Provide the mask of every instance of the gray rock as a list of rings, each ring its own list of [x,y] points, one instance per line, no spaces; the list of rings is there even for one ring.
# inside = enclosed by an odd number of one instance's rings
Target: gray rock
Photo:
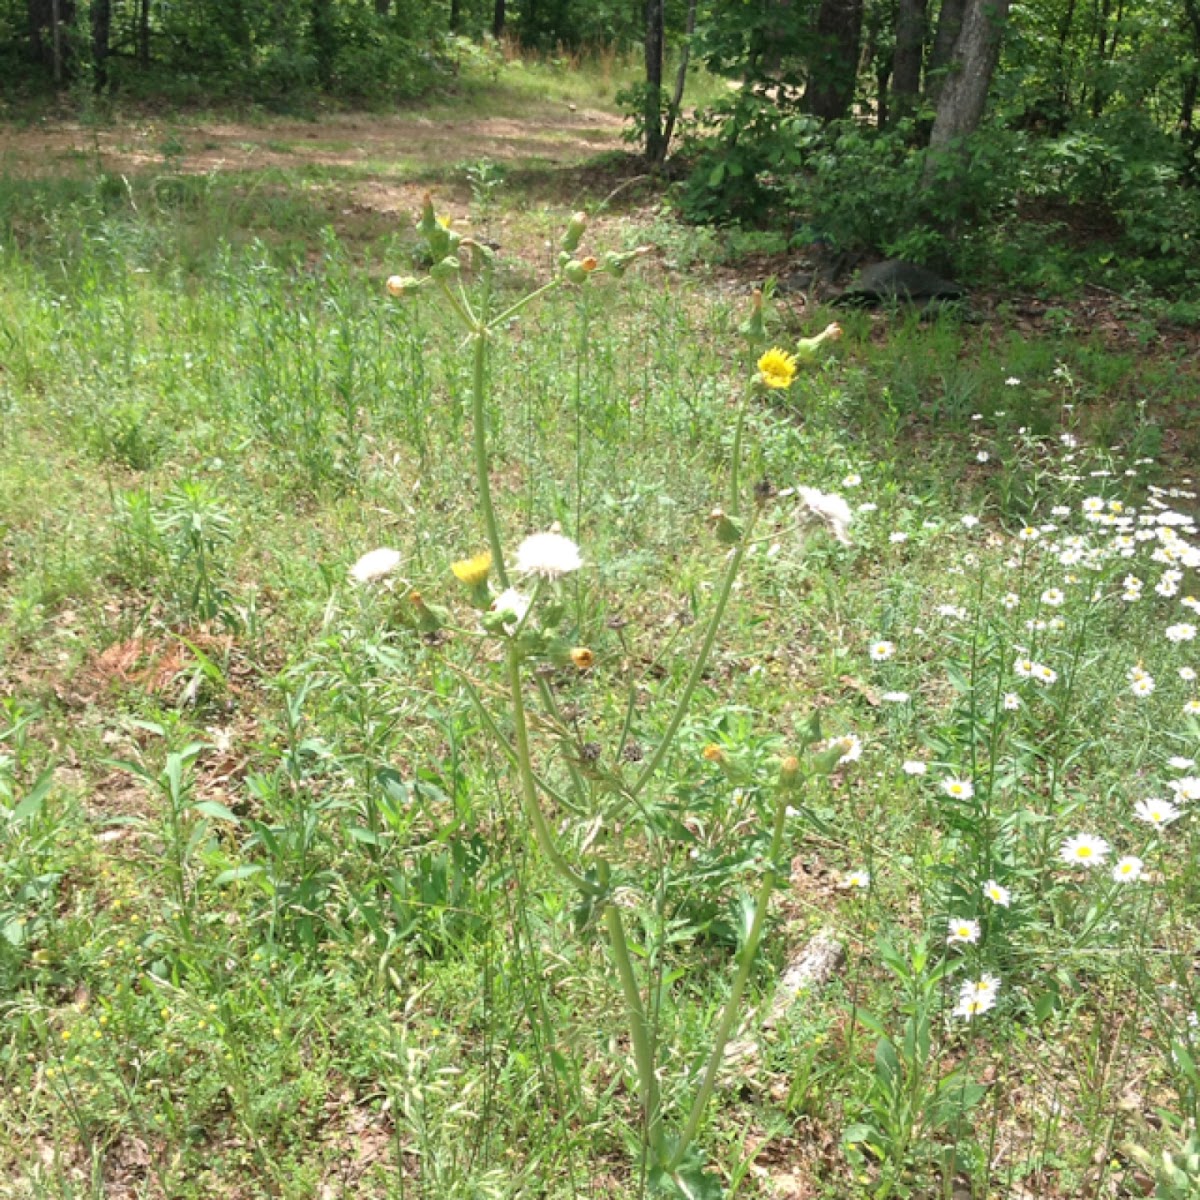
[[[967,290],[957,283],[943,278],[927,268],[900,260],[886,260],[864,268],[854,282],[839,295],[835,303],[853,306],[872,307],[897,301],[927,304],[932,301],[952,301],[962,299]]]

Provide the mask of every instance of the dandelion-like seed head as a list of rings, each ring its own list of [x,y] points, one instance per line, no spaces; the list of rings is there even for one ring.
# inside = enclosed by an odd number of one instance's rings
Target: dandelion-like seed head
[[[515,568],[520,575],[533,575],[545,579],[552,580],[580,569],[582,561],[577,544],[569,538],[556,532],[545,532],[531,535],[525,539],[517,549]]]
[[[389,575],[398,567],[401,560],[400,552],[387,548],[378,548],[363,555],[354,563],[349,572],[351,579],[357,584],[365,584],[379,581]]]
[[[838,541],[846,545],[850,544],[848,530],[853,518],[852,511],[846,501],[839,495],[821,492],[817,489],[801,485],[796,491],[807,511],[828,526]]]
[[[765,352],[758,360],[758,381],[769,389],[782,390],[791,386],[797,376],[797,359],[778,347],[773,347]]]

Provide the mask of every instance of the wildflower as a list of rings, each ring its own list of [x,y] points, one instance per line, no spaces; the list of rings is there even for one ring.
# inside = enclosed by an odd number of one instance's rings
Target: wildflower
[[[1194,668],[1185,666],[1178,669],[1178,674],[1180,679],[1185,682],[1190,682],[1195,681],[1197,677],[1197,673]]]
[[[843,877],[842,883],[844,887],[854,889],[867,889],[870,885],[871,877],[868,871],[861,869],[857,869],[846,873]]]
[[[960,519],[960,523],[966,528],[973,528],[978,526],[980,521],[977,516],[970,514],[964,514]]]
[[[1150,798],[1139,802],[1135,805],[1134,814],[1135,818],[1155,828],[1161,829],[1181,815],[1180,810],[1173,804],[1167,800],[1155,798]]]
[[[1009,907],[1011,903],[1011,892],[994,880],[988,880],[983,886],[982,890],[985,897],[993,902],[997,906],[1005,908]]]
[[[1114,881],[1120,883],[1133,882],[1140,878],[1144,870],[1144,862],[1136,856],[1125,856],[1118,860],[1112,868],[1112,877]]]
[[[1039,664],[1035,663],[1032,668],[1032,676],[1037,682],[1047,686],[1054,684],[1059,676],[1055,670],[1044,664]]]
[[[709,743],[703,748],[702,755],[705,761],[717,763],[724,762],[726,757],[722,748],[718,745],[714,743]]]
[[[595,657],[594,653],[590,648],[582,646],[572,648],[570,652],[570,657],[574,666],[581,671],[585,671],[589,669],[594,665]]]
[[[1032,678],[1036,664],[1029,658],[1018,658],[1014,664],[1014,671],[1017,676],[1021,678]]]
[[[1006,693],[1003,698],[1003,706],[1006,711],[1018,711],[1021,707],[1021,701],[1019,696],[1015,693]]]
[[[1168,761],[1168,765],[1174,769],[1179,770],[1186,770],[1195,765],[1195,760],[1193,759],[1181,756],[1173,756]],[[1200,784],[1200,780],[1196,780],[1197,784]]]
[[[908,703],[911,699],[909,692],[900,691],[884,692],[880,697],[881,701],[888,703]]]
[[[947,943],[951,945],[958,944],[975,944],[980,938],[980,926],[978,921],[960,918],[952,918],[949,922],[949,929],[947,939]]]
[[[1017,387],[1021,385],[1021,381],[1018,377],[1012,376],[1008,376],[1004,382],[1005,386],[1010,387]]]
[[[1065,841],[1061,846],[1059,856],[1062,861],[1070,865],[1079,865],[1087,867],[1101,864],[1110,852],[1110,845],[1103,839],[1094,835],[1080,833]]]
[[[1041,536],[1040,530],[1032,526],[1026,526],[1017,534],[1020,541],[1030,542],[1035,540]]]
[[[965,619],[967,614],[965,608],[960,607],[948,604],[938,606],[937,611],[939,616],[949,619]]]
[[[837,540],[843,544],[850,544],[848,529],[853,519],[853,515],[847,503],[840,495],[824,493],[812,487],[801,486],[797,488],[797,493],[808,511],[828,525]]]
[[[848,489],[860,486],[862,482],[861,476],[855,472],[846,476],[842,481],[841,486]]]
[[[350,577],[355,583],[364,584],[378,581],[395,571],[401,560],[401,554],[397,551],[386,548],[379,548],[361,556],[350,569]]]
[[[896,651],[896,647],[891,641],[885,640],[880,640],[871,644],[869,651],[870,658],[874,661],[879,662],[887,661],[893,657]]]
[[[1093,496],[1085,499],[1081,504],[1082,510],[1085,514],[1096,514],[1102,512],[1105,506],[1105,502],[1102,498]]]
[[[1155,683],[1152,677],[1147,674],[1143,674],[1132,681],[1129,688],[1135,697],[1144,698],[1152,694],[1155,689]]]
[[[1002,602],[1004,608],[1011,611],[1020,605],[1020,597],[1015,593],[1009,592],[1003,597]]]
[[[902,763],[902,769],[906,775],[915,777],[924,776],[927,772],[928,768],[926,763],[918,760],[909,760]]]
[[[513,588],[509,588],[496,597],[491,606],[493,612],[499,614],[505,624],[520,624],[525,620],[530,608],[531,601],[529,597]]]
[[[894,531],[889,536],[889,542],[893,544],[902,544],[908,540],[908,534],[901,531]]]
[[[948,796],[955,799],[968,800],[972,799],[974,795],[973,783],[968,780],[949,778],[942,782],[941,787],[944,793]]]
[[[988,463],[990,456],[988,452],[981,450],[976,454],[976,460],[980,463]]]
[[[1058,517],[1068,517],[1071,513],[1069,506],[1062,505],[1058,505],[1051,508],[1051,515]]]
[[[1180,802],[1194,801],[1200,798],[1200,778],[1192,776],[1186,776],[1169,784]],[[1183,762],[1192,765],[1191,760],[1185,759],[1172,759],[1172,766],[1177,762]]]
[[[1178,623],[1167,627],[1164,631],[1166,638],[1173,643],[1178,644],[1182,642],[1194,640],[1197,632],[1196,626],[1188,623]]]
[[[991,990],[985,991],[978,990],[975,985],[968,983],[964,987],[952,1012],[953,1016],[970,1021],[975,1017],[987,1012],[995,1006],[996,998],[996,992]]]
[[[554,579],[579,569],[582,563],[578,547],[572,540],[556,532],[546,532],[532,535],[526,538],[517,549],[516,570],[521,575],[535,575],[545,579]]]
[[[1200,715],[1200,700],[1196,699],[1191,699],[1185,703],[1182,710],[1184,715],[1191,716]]]
[[[861,739],[852,733],[838,738],[829,739],[824,748],[826,750],[832,750],[836,749],[842,752],[836,763],[837,767],[860,759],[863,749]]]
[[[452,572],[457,579],[469,587],[476,587],[485,582],[490,574],[492,563],[491,553],[486,551],[470,558],[456,561],[451,566]]]
[[[779,390],[789,388],[797,376],[797,359],[778,347],[773,347],[762,355],[758,361],[758,380],[768,389]]]
[[[1059,588],[1050,588],[1043,592],[1041,598],[1041,603],[1046,606],[1055,607],[1061,606],[1065,600],[1065,595]]]

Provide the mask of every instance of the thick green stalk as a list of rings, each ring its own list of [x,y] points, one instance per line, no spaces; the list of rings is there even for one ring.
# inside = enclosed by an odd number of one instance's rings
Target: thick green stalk
[[[757,900],[754,916],[731,991],[720,1020],[702,1081],[668,1167],[671,1172],[677,1169],[696,1134],[714,1089],[726,1046],[738,1014],[743,993],[750,974],[765,922],[770,897],[775,885],[775,866],[781,849],[789,789],[780,784],[772,836],[764,875]]]
[[[515,644],[510,643],[507,652],[508,671],[512,702],[516,752],[522,789],[523,805],[541,851],[559,874],[584,895],[595,894],[596,888],[570,866],[556,846],[538,799],[536,780],[532,769],[527,724],[523,699],[519,652]]]
[[[610,952],[620,980],[626,1006],[643,1110],[646,1122],[646,1139],[652,1153],[657,1159],[660,1146],[660,1099],[649,1028],[632,964],[620,911],[610,901],[604,907],[604,918],[609,938]]]
[[[730,561],[719,590],[703,644],[694,663],[667,729],[654,754],[637,778],[630,793],[636,797],[662,763],[687,712],[694,692],[705,670],[715,642],[733,586],[747,551],[760,508],[756,505],[749,518],[742,538]]]
[[[493,564],[501,584],[506,589],[509,585],[497,521],[491,495],[487,443],[485,394],[486,390],[486,356],[488,332],[482,327],[472,334],[473,350],[472,407],[474,449],[480,504],[484,517]]]
[[[740,511],[740,469],[744,423],[749,397],[744,397],[739,407],[735,425],[731,456],[729,514],[736,519]]]

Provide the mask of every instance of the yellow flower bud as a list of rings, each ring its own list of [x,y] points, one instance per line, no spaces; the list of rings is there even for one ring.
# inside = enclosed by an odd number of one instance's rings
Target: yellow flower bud
[[[585,671],[589,669],[594,665],[595,657],[594,652],[588,647],[580,646],[573,648],[570,652],[570,658],[575,667],[581,671]]]

